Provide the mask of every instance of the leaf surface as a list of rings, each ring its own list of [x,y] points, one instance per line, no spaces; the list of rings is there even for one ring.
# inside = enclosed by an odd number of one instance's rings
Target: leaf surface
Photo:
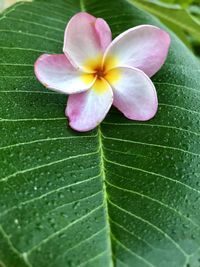
[[[64,113],[66,102],[66,96],[47,91],[36,79],[33,72],[33,65],[38,56],[43,53],[62,53],[63,34],[66,24],[72,15],[82,10],[105,19],[111,27],[114,37],[128,28],[141,24],[152,24],[164,28],[156,19],[123,0],[98,1],[94,0],[76,1],[50,1],[38,0],[31,3],[19,3],[3,13],[0,19],[0,96],[1,100],[0,113],[1,140],[0,155],[1,172],[0,177],[0,266],[7,267],[81,267],[100,266],[173,267],[198,266],[200,255],[200,153],[200,116],[199,63],[187,48],[171,33],[172,43],[168,59],[163,67],[153,78],[159,96],[159,110],[155,118],[147,122],[134,122],[125,118],[113,108],[98,129],[88,133],[78,133],[71,130],[68,126]]]

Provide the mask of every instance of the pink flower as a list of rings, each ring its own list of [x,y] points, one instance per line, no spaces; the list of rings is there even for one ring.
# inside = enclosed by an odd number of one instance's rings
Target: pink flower
[[[158,104],[156,91],[152,82],[149,77],[155,74],[162,66],[166,58],[170,43],[170,37],[166,32],[154,26],[148,25],[142,25],[129,29],[121,34],[112,41],[111,31],[108,25],[103,19],[95,17],[85,12],[81,12],[72,17],[65,30],[63,54],[51,55],[45,54],[39,57],[35,64],[35,73],[39,81],[48,88],[65,94],[69,94],[66,110],[66,114],[69,119],[71,127],[78,131],[87,131],[93,129],[104,119],[112,104],[122,112],[128,119],[144,121],[151,119],[156,113]]]

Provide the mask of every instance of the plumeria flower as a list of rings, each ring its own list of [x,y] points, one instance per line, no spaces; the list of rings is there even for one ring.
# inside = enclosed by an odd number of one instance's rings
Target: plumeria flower
[[[111,31],[108,25],[103,19],[95,17],[85,12],[81,12],[73,16],[66,27],[64,39],[63,54],[45,54],[39,57],[35,64],[35,73],[39,81],[48,88],[61,93],[69,94],[66,110],[66,115],[69,119],[69,123],[72,128],[78,131],[87,131],[93,129],[104,119],[112,104],[128,118],[132,120],[146,121],[152,118],[156,114],[158,103],[155,87],[149,77],[155,74],[161,67],[166,59],[170,43],[170,37],[166,32],[154,26],[148,25],[142,25],[129,29],[121,34],[112,41]]]

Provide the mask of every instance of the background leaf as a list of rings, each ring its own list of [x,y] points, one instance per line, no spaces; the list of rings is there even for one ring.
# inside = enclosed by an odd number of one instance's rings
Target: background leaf
[[[200,118],[199,63],[189,50],[171,33],[172,43],[168,59],[164,66],[153,79],[158,92],[159,102],[159,111],[154,119],[145,123],[129,121],[114,109],[110,113],[98,129],[86,134],[74,132],[68,127],[64,112],[67,97],[46,90],[37,81],[33,72],[33,65],[38,56],[43,53],[58,53],[62,51],[63,34],[66,24],[72,15],[81,10],[85,10],[94,15],[106,19],[111,27],[114,37],[128,28],[141,24],[152,24],[164,28],[156,19],[123,0],[98,1],[94,0],[76,1],[54,0],[40,0],[29,3],[20,3],[12,7],[2,14],[0,21],[0,89],[1,106],[0,111],[1,139],[0,158],[1,166],[0,191],[0,265],[8,267],[38,267],[95,266],[104,267],[115,266],[198,267],[200,256],[200,166],[199,155]]]
[[[157,1],[157,2],[149,0],[130,0],[134,3],[139,7],[151,13],[157,17],[168,27],[177,34],[180,39],[190,48],[191,48],[191,44],[189,38],[188,40],[188,35],[190,35],[194,38],[198,40],[198,41],[200,45],[200,24],[194,19],[193,18],[188,9],[182,8],[187,5],[192,1],[183,1],[181,2],[185,5],[183,6],[165,4]],[[178,1],[171,1],[172,4],[174,2],[178,3],[176,2]],[[170,2],[168,0],[165,2]]]

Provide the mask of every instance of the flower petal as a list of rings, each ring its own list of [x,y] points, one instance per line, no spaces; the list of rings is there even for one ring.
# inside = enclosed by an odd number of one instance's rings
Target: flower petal
[[[128,119],[144,121],[151,119],[156,113],[158,104],[156,91],[154,86],[152,82],[148,76],[143,72],[135,68],[129,67],[120,67],[115,69],[110,70],[106,77],[107,81],[111,84],[113,90],[114,98],[113,105],[119,109]],[[116,76],[115,74],[116,70],[118,78],[116,81],[112,78]]]
[[[170,43],[170,38],[168,33],[154,26],[148,25],[142,25],[130,29],[124,32],[114,39],[107,49],[104,56],[104,61],[106,65],[110,68],[125,65],[133,67],[140,69],[146,73],[150,77],[156,73],[161,67],[166,59]],[[115,57],[115,59],[110,62],[110,58],[112,58]]]
[[[97,18],[85,12],[80,12],[72,17],[67,26],[65,32],[63,51],[70,60],[72,64],[76,67],[78,67],[86,70],[88,66],[87,65],[88,60],[93,60],[98,59],[102,57],[104,51],[110,43],[112,39],[110,29],[107,23],[102,19]]]
[[[94,75],[90,74],[85,74],[76,70],[71,64],[65,55],[63,54],[51,55],[45,54],[40,56],[35,63],[34,70],[35,68],[35,74],[38,79],[42,84],[48,88],[62,93],[69,94],[81,92],[86,90],[92,86],[95,81]]]
[[[109,26],[106,21],[100,18],[97,18],[96,20],[95,27],[96,31],[98,34],[99,40],[101,47],[102,51],[104,52],[110,43],[111,43],[112,39],[112,34]]]
[[[69,123],[72,128],[78,131],[88,131],[96,127],[103,120],[110,108],[112,104],[113,100],[113,95],[112,90],[107,82],[103,79],[98,79],[95,83],[92,88],[85,92],[79,94],[69,95],[68,101],[66,109],[66,115],[69,119],[70,123]]]

